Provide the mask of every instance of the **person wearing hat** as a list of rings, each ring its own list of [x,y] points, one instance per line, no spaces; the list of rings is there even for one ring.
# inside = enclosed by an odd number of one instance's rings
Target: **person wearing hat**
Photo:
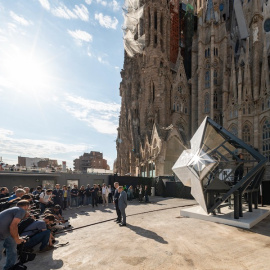
[[[119,226],[126,226],[126,215],[125,210],[127,206],[127,193],[123,190],[123,186],[119,186],[118,191],[120,194],[118,201],[118,206],[121,212],[122,219],[122,223],[119,224]]]

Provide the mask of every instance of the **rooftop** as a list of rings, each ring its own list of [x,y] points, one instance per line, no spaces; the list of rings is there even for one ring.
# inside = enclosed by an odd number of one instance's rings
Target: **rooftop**
[[[127,227],[119,227],[113,220],[116,215],[112,204],[107,208],[100,206],[95,211],[90,206],[64,211],[64,216],[70,217],[70,222],[76,230],[60,234],[57,239],[61,243],[70,242],[67,245],[42,254],[38,254],[35,260],[26,264],[30,270],[39,268],[39,270],[58,269],[72,270],[77,269],[153,269],[199,269],[205,269],[264,270],[269,269],[270,235],[270,216],[250,230],[246,230],[201,220],[180,217],[180,210],[185,206],[195,204],[196,201],[171,198],[150,197],[151,204],[140,204],[135,200],[128,204],[127,212]],[[86,226],[83,228],[77,227]]]

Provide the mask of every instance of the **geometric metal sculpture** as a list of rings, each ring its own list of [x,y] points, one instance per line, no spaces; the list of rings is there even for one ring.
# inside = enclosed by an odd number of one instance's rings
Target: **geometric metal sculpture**
[[[232,200],[234,203],[234,217],[237,218],[243,216],[242,207],[242,201],[244,193],[246,199],[249,204],[249,211],[252,212],[252,203],[254,199],[256,209],[258,204],[258,192],[265,170],[267,159],[251,146],[247,144],[208,117],[206,117],[190,141],[191,149],[184,150],[174,165],[172,169],[181,182],[185,185],[191,187],[191,193],[195,199],[206,213],[215,213],[225,206],[231,206]]]

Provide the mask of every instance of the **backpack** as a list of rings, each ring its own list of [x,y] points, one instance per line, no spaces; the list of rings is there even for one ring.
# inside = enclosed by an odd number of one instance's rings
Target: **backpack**
[[[34,219],[29,217],[29,218],[26,219],[21,221],[18,225],[18,234],[21,235],[28,226],[32,224],[35,220]]]

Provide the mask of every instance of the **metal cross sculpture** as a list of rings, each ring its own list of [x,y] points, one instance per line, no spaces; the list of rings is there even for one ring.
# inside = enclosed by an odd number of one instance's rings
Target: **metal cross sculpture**
[[[252,211],[252,202],[254,202],[256,209],[258,204],[258,191],[265,171],[265,167],[267,159],[251,146],[247,144],[208,117],[206,117],[190,141],[191,149],[184,150],[174,165],[172,169],[180,181],[185,185],[191,187],[191,194],[200,205],[206,213],[215,213],[225,206],[231,206],[232,200],[234,205],[234,216],[236,219],[243,216],[242,207],[242,197],[244,193],[248,193],[246,197],[249,205],[249,211]]]

